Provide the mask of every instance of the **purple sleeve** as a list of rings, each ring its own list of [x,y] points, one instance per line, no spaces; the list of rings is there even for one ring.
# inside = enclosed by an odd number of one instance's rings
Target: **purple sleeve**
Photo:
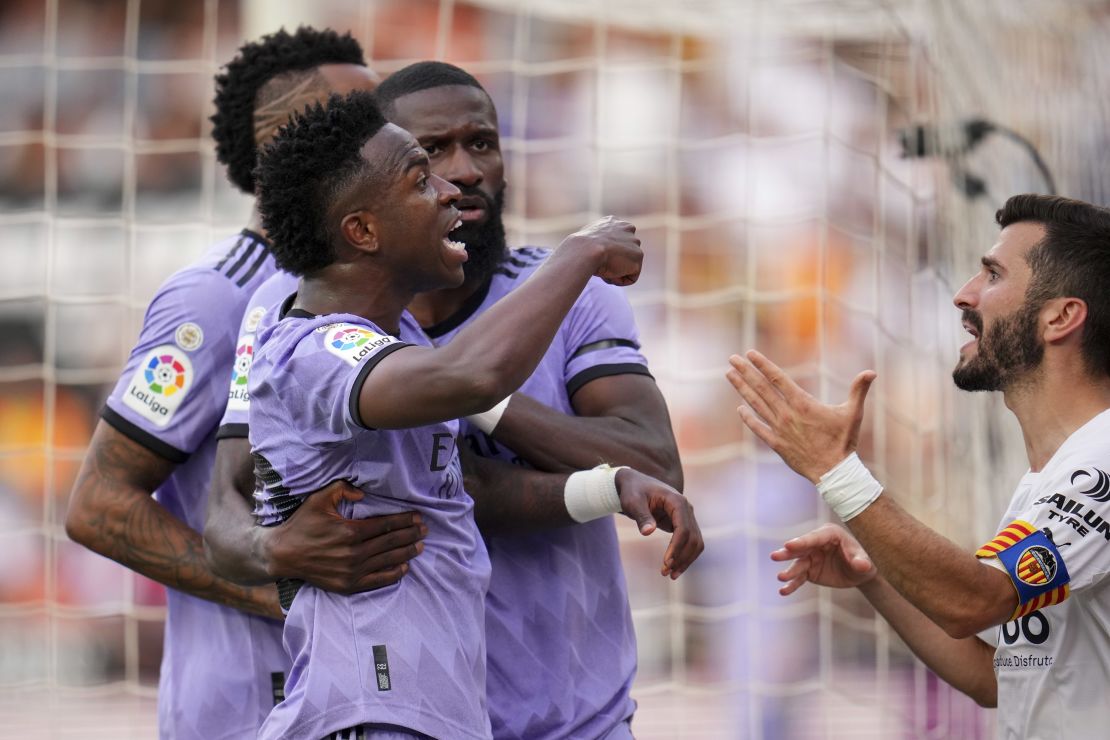
[[[226,405],[227,375],[235,350],[237,318],[241,300],[233,284],[218,272],[207,270],[187,270],[172,277],[158,292],[147,310],[141,332],[122,373],[102,412],[104,420],[123,434],[172,462],[183,463],[214,430]]]
[[[248,390],[249,375],[253,360],[257,332],[277,321],[277,314],[281,303],[297,290],[298,282],[297,278],[286,273],[277,273],[267,280],[254,294],[247,303],[240,326],[235,352],[230,370],[225,409],[217,433],[217,438],[248,438],[250,397]]]
[[[299,434],[315,445],[348,438],[363,427],[358,412],[358,396],[367,375],[385,357],[408,344],[371,326],[345,322],[318,325],[299,340],[284,362],[269,369],[267,361],[261,364],[260,371],[269,374],[268,378],[254,377],[250,385],[252,394],[257,390],[255,405],[264,404],[271,408],[280,405],[291,433]],[[264,350],[267,358],[271,357],[271,347]],[[251,419],[257,418],[252,408]]]
[[[640,351],[640,342],[632,311],[622,290],[593,277],[566,319],[564,337],[567,361],[564,373],[568,398],[587,383],[597,378],[622,374],[637,374],[650,375],[645,358]]]

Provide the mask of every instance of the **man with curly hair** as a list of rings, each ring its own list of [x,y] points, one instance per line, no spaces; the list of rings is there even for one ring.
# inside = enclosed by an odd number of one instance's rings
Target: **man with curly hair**
[[[295,664],[286,687],[287,697],[269,716],[259,737],[320,737],[328,733],[360,733],[365,737],[490,738],[490,723],[485,702],[485,592],[490,563],[474,520],[474,503],[465,490],[457,445],[458,417],[485,412],[530,376],[592,275],[625,286],[638,277],[642,255],[633,225],[608,217],[569,236],[528,281],[441,347],[433,347],[405,309],[419,292],[461,285],[467,247],[448,236],[461,225],[457,188],[431,172],[429,156],[409,133],[384,119],[370,95],[355,93],[309,109],[282,130],[262,156],[257,171],[261,212],[280,267],[300,276],[298,291],[262,318],[250,381],[249,433],[255,464],[257,513],[264,525],[281,523],[324,483],[347,478],[368,495],[344,508],[344,515],[357,519],[414,507],[429,524],[423,552],[396,586],[344,597],[299,583],[282,583],[287,614],[285,640]],[[677,526],[688,511],[672,488],[633,470],[609,468],[566,475],[516,470],[517,489],[501,503],[518,509],[513,527],[567,525],[614,513],[629,492],[650,491]]]
[[[243,588],[215,574],[206,562],[201,538],[206,492],[214,458],[216,426],[227,401],[227,376],[235,355],[238,321],[247,299],[277,268],[255,216],[250,227],[214,245],[200,260],[170,277],[158,291],[147,310],[140,336],[101,416],[71,496],[65,529],[73,540],[169,587],[164,652],[159,689],[159,729],[161,737],[210,739],[252,736],[280,696],[289,663],[281,644],[281,614],[274,588]],[[302,28],[291,34],[283,30],[245,46],[217,79],[213,136],[231,181],[245,193],[254,194],[253,170],[257,149],[292,112],[332,91],[372,90],[377,79],[367,70],[359,44],[348,35]]]

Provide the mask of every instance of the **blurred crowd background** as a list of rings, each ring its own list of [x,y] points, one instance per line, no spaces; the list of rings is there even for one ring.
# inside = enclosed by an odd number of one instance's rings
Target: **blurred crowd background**
[[[374,0],[4,0],[0,10],[0,615],[0,736],[47,737],[74,729],[105,737],[151,737],[164,604],[162,588],[67,541],[62,526],[70,488],[98,413],[137,334],[144,307],[160,283],[213,240],[244,226],[250,204],[225,181],[209,137],[213,75],[246,40],[301,23],[352,31],[381,75],[419,59],[444,58],[478,75],[498,106],[508,182],[506,219],[512,245],[552,245],[590,219],[610,212],[638,223],[647,256],[643,279],[629,291],[651,367],[667,397],[708,549],[679,583],[663,581],[654,568],[665,542],[621,528],[640,646],[637,734],[643,738],[990,737],[991,718],[918,667],[856,594],[806,591],[782,600],[768,552],[830,517],[812,489],[742,431],[724,374],[728,354],[757,346],[826,400],[839,399],[859,369],[877,369],[862,451],[882,481],[915,513],[969,548],[991,534],[1002,502],[1023,468],[1013,429],[991,399],[958,397],[948,379],[961,331],[950,297],[994,239],[993,212],[1009,193],[1046,190],[1046,180],[1020,141],[995,135],[972,150],[961,145],[960,122],[980,116],[1016,131],[1042,154],[1061,193],[1106,204],[1107,66],[1103,57],[1110,6],[1104,2],[853,0],[528,1]],[[902,140],[922,125],[939,136],[922,158],[906,157]],[[82,700],[85,714],[60,711]]]

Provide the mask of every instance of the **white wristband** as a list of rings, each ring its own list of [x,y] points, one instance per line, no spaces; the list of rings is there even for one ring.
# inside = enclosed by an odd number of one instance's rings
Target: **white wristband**
[[[582,523],[620,512],[621,506],[615,481],[617,471],[626,466],[613,467],[603,465],[590,470],[576,472],[570,475],[566,482],[564,490],[564,501],[568,514],[577,522]]]
[[[848,521],[864,511],[882,492],[883,488],[854,452],[820,477],[816,487],[826,502],[843,521]]]
[[[471,424],[487,434],[491,434],[499,422],[509,403],[511,396],[508,396],[493,407],[486,411],[465,417]]]

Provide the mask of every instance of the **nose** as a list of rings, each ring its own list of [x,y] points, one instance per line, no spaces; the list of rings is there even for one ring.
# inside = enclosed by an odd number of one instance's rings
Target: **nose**
[[[953,298],[953,302],[956,307],[961,310],[965,310],[973,308],[977,305],[978,297],[977,282],[980,276],[976,274],[966,282],[956,293]]]
[[[452,183],[466,187],[475,187],[482,183],[483,177],[482,171],[465,146],[453,146],[450,151],[450,155],[438,170],[442,177]]]
[[[435,189],[438,200],[441,206],[450,206],[458,200],[461,194],[459,188],[439,175],[431,174],[429,181]]]

